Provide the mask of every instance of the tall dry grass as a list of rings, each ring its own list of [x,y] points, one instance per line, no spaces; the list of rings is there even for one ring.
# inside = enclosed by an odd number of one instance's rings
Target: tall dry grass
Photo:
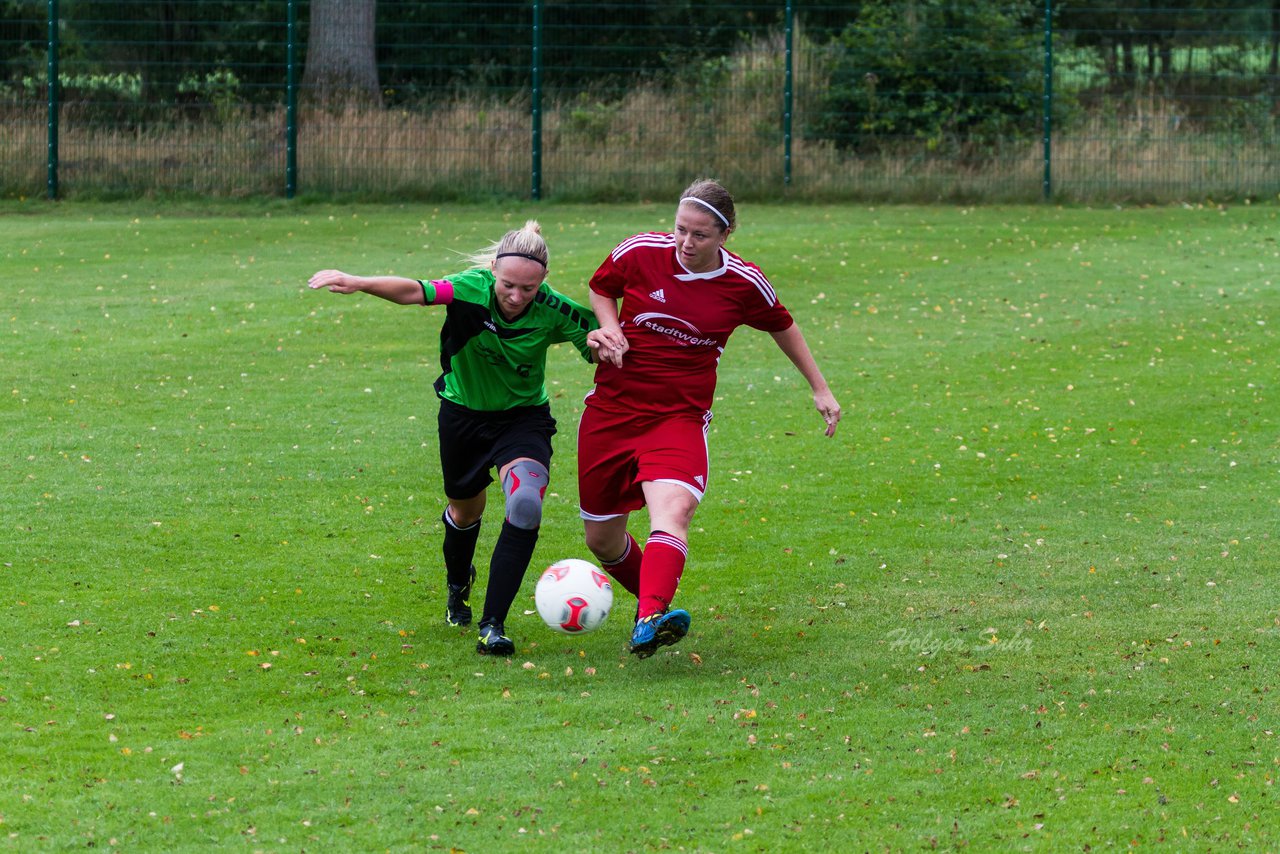
[[[1012,142],[997,153],[943,155],[914,140],[903,140],[872,155],[857,155],[804,133],[828,83],[829,57],[803,37],[797,39],[789,176],[783,136],[783,49],[778,38],[758,40],[729,59],[665,85],[642,81],[623,91],[550,93],[543,104],[540,189],[544,198],[599,200],[667,198],[697,175],[716,175],[743,197],[806,199],[1032,201],[1043,196],[1044,156],[1041,141]],[[299,115],[297,156],[299,193],[446,199],[530,195],[533,189],[531,108],[527,94],[511,97],[453,96],[412,109],[305,109]],[[89,120],[81,106],[69,105],[61,122],[60,185],[65,196],[198,194],[220,196],[282,195],[285,189],[285,110],[230,107],[218,120],[181,120],[135,125]],[[1135,101],[1122,112],[1100,109],[1052,135],[1053,191],[1060,198],[1158,201],[1211,196],[1273,196],[1280,188],[1273,141],[1249,139],[1180,121],[1173,106],[1154,97]],[[47,121],[42,107],[7,107],[0,144],[0,191],[9,196],[44,193]]]
[[[58,184],[64,196],[139,196],[183,193],[216,196],[278,195],[283,189],[284,160],[283,111],[240,109],[228,122],[172,122],[131,125],[79,120],[77,107],[69,107],[59,121]],[[0,139],[0,188],[8,197],[44,194],[47,169],[47,114],[41,109],[10,109],[3,118],[4,134]]]

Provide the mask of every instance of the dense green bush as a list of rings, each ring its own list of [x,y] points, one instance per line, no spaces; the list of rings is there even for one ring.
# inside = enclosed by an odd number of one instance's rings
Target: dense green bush
[[[810,137],[832,140],[839,148],[858,151],[883,151],[901,140],[924,141],[929,149],[951,151],[1025,139],[1036,134],[1042,93],[1042,61],[1035,22],[1027,17],[1028,4],[1010,2],[960,4],[947,0],[921,0],[906,4],[884,1],[864,4],[857,18],[847,25],[832,46],[835,55],[830,88],[821,100],[820,115],[807,128]]]

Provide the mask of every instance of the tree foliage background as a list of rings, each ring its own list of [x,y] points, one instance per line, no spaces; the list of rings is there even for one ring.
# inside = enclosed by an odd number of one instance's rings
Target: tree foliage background
[[[271,0],[61,0],[63,50],[73,57],[105,66],[128,61],[202,68],[217,62],[240,69],[249,84],[277,85],[286,4]],[[547,41],[544,60],[569,85],[604,76],[670,71],[672,64],[728,53],[749,31],[782,24],[783,3],[727,4],[671,0],[601,3],[588,0],[544,0],[544,33],[569,35],[573,40]],[[464,82],[516,85],[527,77],[527,63],[513,61],[512,54],[526,59],[532,2],[418,2],[378,0],[378,63],[386,85],[409,87]],[[1135,0],[1109,3],[1066,1],[1052,3],[1057,24],[1078,45],[1098,50],[1117,74],[1151,72],[1173,74],[1171,48],[1195,31],[1213,32],[1213,43],[1236,42],[1267,32],[1274,55],[1280,40],[1280,0]],[[840,3],[794,1],[792,6],[814,34],[833,33],[846,40],[858,22],[883,26],[891,16],[903,22],[926,20],[942,24],[990,21],[1003,32],[1011,25],[1032,38],[1040,33],[1044,4],[1038,0],[860,0]],[[5,74],[36,72],[44,60],[46,0],[0,0],[0,22],[6,47]],[[296,3],[304,43],[311,3]]]
[[[1042,90],[1039,29],[1042,21],[1027,2],[994,2],[957,4],[943,0],[920,0],[911,4],[867,3],[832,41],[839,50],[819,119],[808,129],[812,134],[836,140],[838,145],[866,150],[878,148],[884,141],[912,136],[932,148],[961,140],[987,147],[1001,140],[1018,140],[1036,128],[1025,119],[1037,116]]]
[[[1033,141],[1043,133],[1045,2],[1035,0],[793,0],[794,54],[808,62],[810,89],[796,92],[796,135],[846,155],[988,157]],[[1056,129],[1081,117],[1096,122],[1137,115],[1142,135],[1154,132],[1149,117],[1157,114],[1173,128],[1210,127],[1266,144],[1280,131],[1280,0],[1060,0],[1051,4],[1055,84],[1052,123]],[[714,102],[729,115],[743,115],[747,99],[778,104],[777,118],[761,110],[743,134],[772,142],[782,137],[783,2],[708,3],[691,0],[541,0],[540,94],[568,110],[563,127],[597,150],[619,132],[614,117],[629,96],[692,100],[710,121]],[[218,119],[284,103],[288,3],[273,0],[63,0],[58,5],[62,101],[83,118],[127,128],[153,122]],[[429,114],[460,103],[484,127],[484,104],[530,112],[534,61],[533,0],[298,0],[296,57],[307,57],[302,97],[328,102],[343,85],[320,87],[317,62],[373,70],[360,81],[360,107]],[[46,89],[46,0],[0,0],[0,104],[39,105]],[[342,15],[375,9],[373,40],[312,52],[322,21],[342,36]],[[715,145],[715,140],[692,127],[688,146]],[[360,56],[333,57],[345,48]]]

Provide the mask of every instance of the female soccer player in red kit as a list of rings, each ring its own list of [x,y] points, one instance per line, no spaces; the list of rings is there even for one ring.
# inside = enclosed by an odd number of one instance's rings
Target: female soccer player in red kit
[[[769,333],[812,388],[814,404],[825,420],[827,437],[834,435],[841,412],[798,327],[759,268],[723,248],[736,223],[733,199],[719,183],[703,179],[688,187],[678,204],[672,233],[642,233],[619,243],[590,280],[590,304],[601,326],[587,336],[599,364],[578,430],[579,489],[586,544],[612,576],[638,599],[637,619],[628,649],[640,659],[652,655],[659,646],[675,643],[687,634],[692,619],[686,610],[669,610],[686,562],[689,525],[708,484],[707,438],[719,359],[733,330],[744,324]],[[630,512],[648,506],[651,532],[643,549],[626,528]]]

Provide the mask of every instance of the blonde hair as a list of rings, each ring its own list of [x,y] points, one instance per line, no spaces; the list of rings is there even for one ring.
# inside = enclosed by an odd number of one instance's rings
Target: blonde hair
[[[700,207],[705,207],[718,214],[718,224],[722,226],[722,230],[732,231],[736,225],[735,205],[732,197],[728,191],[714,179],[700,179],[693,182],[680,196],[681,201],[691,200]]]
[[[540,224],[535,220],[528,220],[521,229],[512,230],[508,232],[498,241],[481,250],[465,257],[470,269],[487,268],[501,255],[513,254],[540,262],[546,269],[549,258],[549,251],[541,232]]]

